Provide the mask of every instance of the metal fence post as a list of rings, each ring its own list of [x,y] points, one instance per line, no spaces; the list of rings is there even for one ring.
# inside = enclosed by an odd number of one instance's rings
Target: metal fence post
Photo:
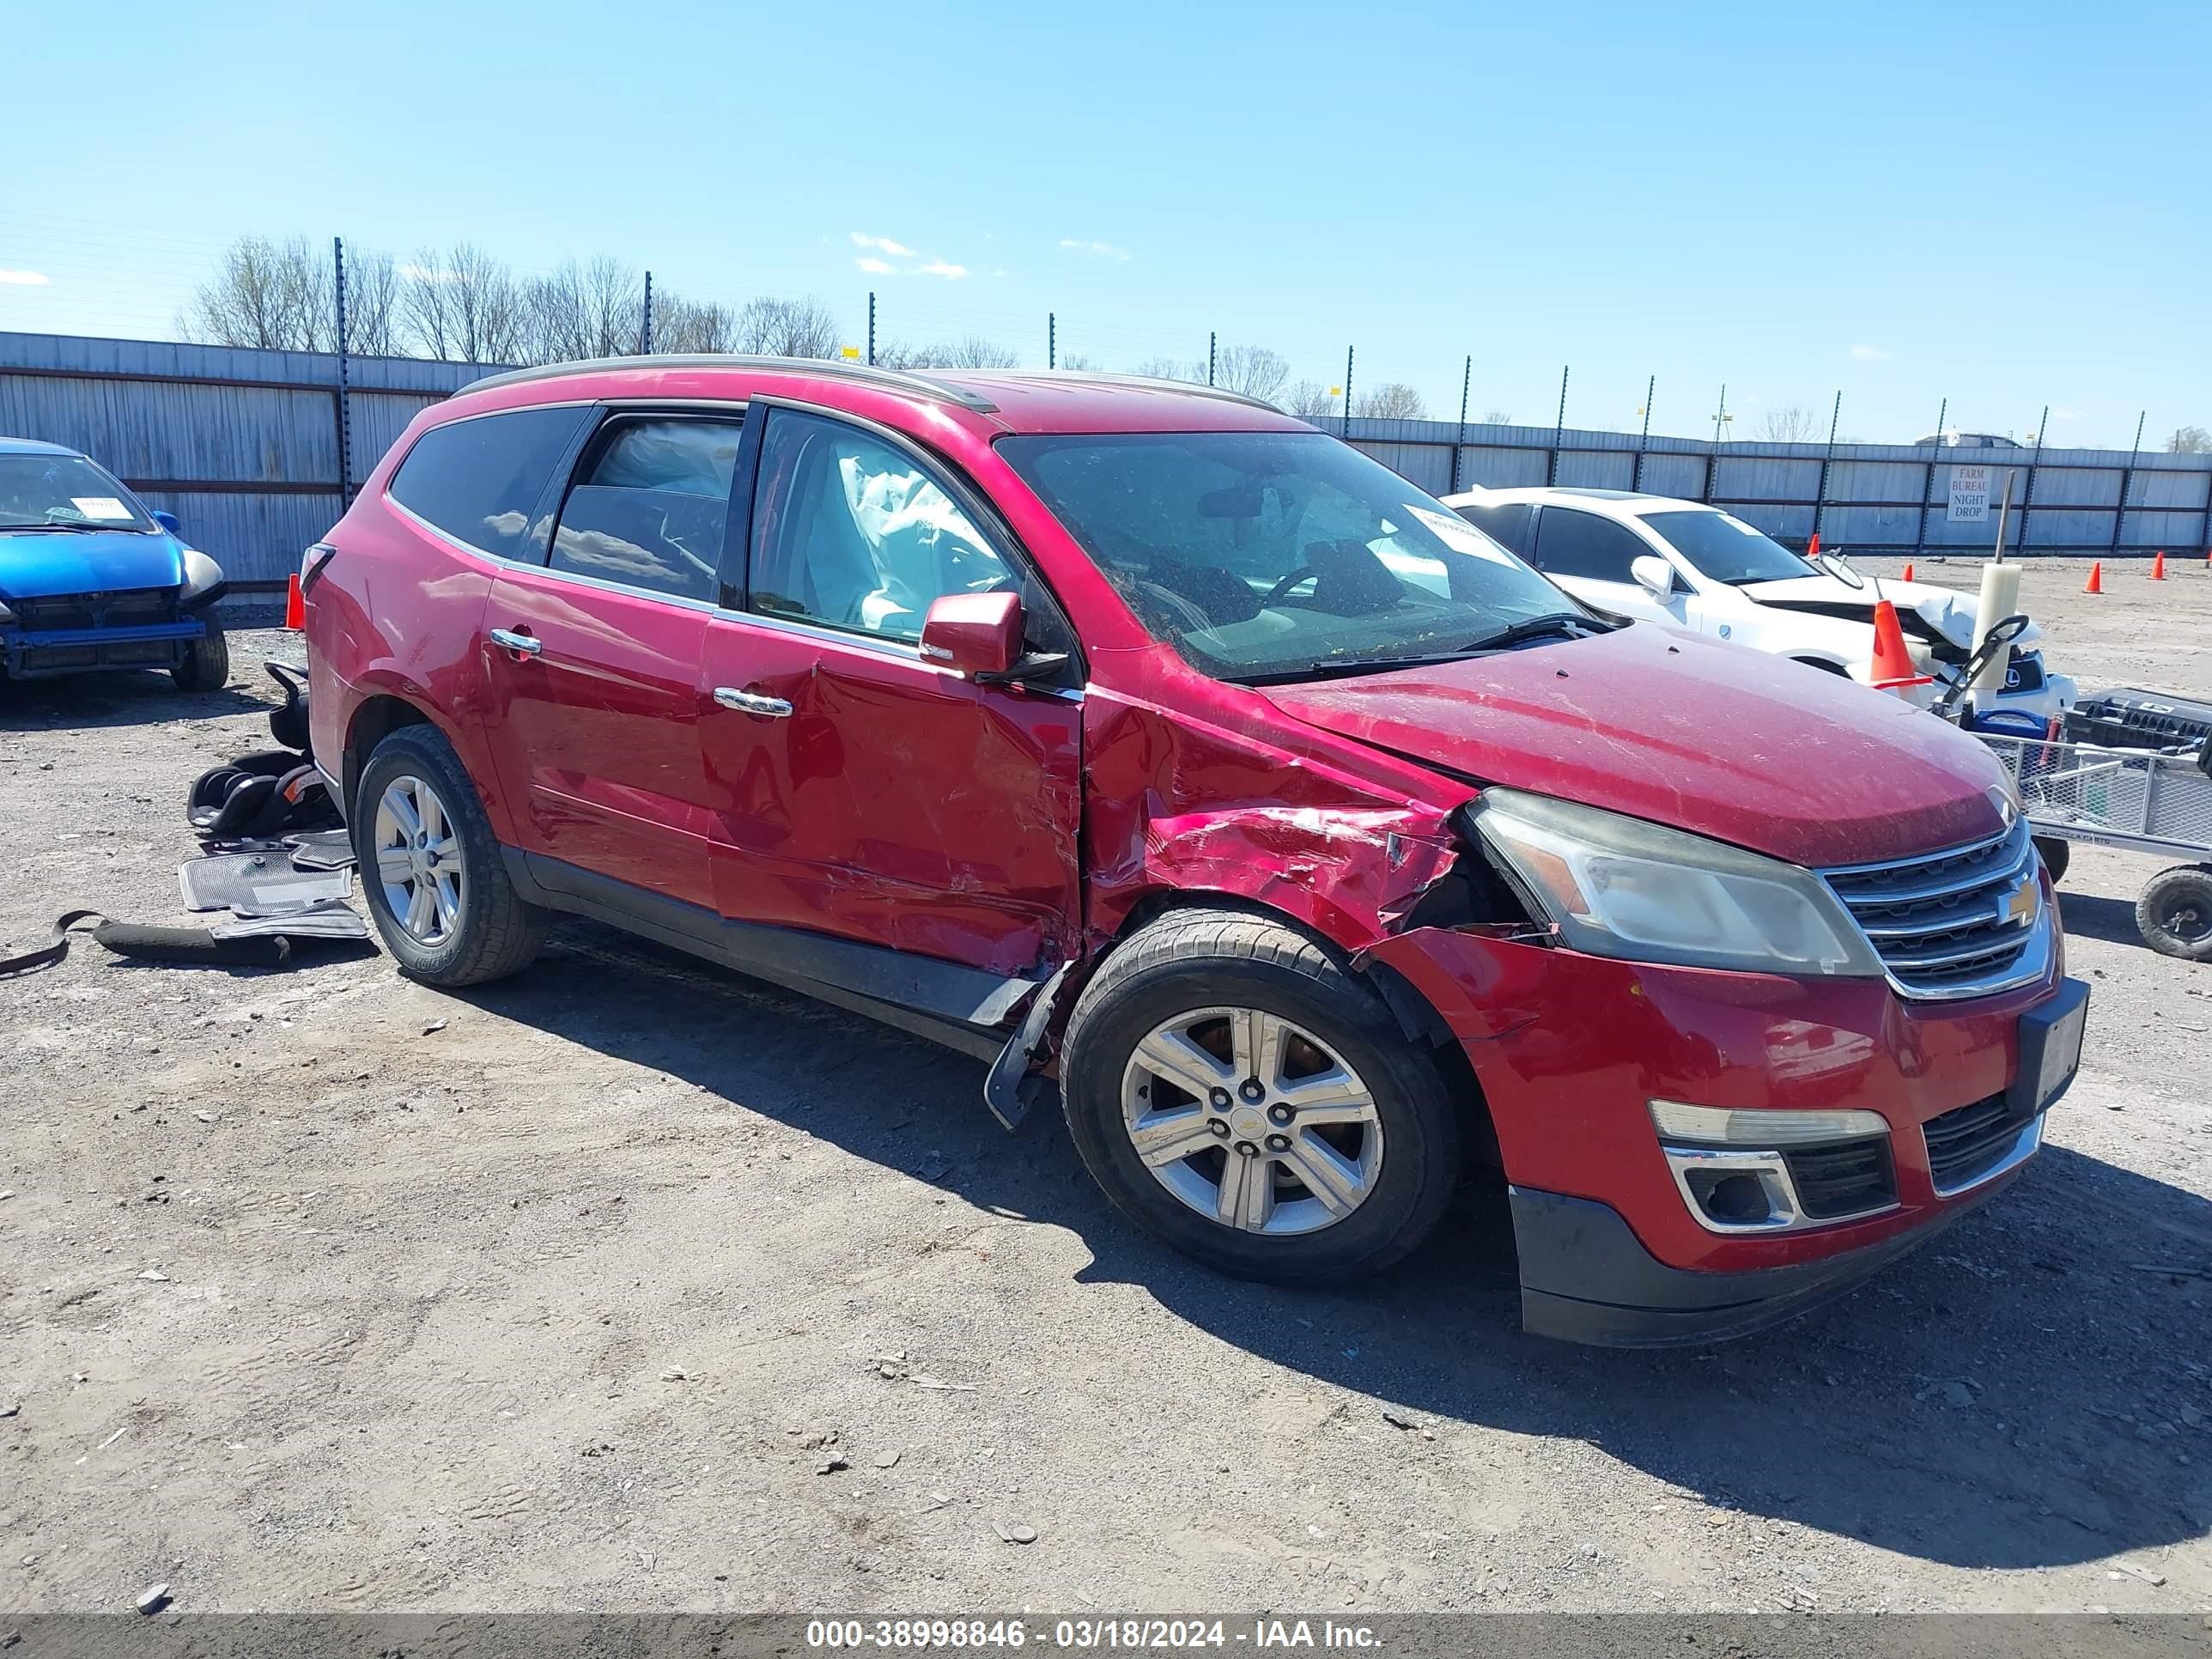
[[[335,340],[337,359],[336,434],[338,449],[338,478],[342,514],[351,501],[349,363],[344,262],[342,238],[333,237]]]
[[[2123,473],[2119,500],[2108,552],[2117,552],[2119,546],[2136,460],[2139,456],[2142,435],[2147,415],[2147,410],[2139,413],[2138,425],[2129,462]]]
[[[1349,426],[1352,408],[1354,347],[1348,345],[1344,389],[1344,408],[1342,418],[1342,435],[1348,440]]]
[[[1210,331],[1207,365],[1207,384],[1210,388],[1216,384],[1216,369],[1218,346],[1218,331]]]
[[[1456,436],[1452,453],[1450,470],[1451,489],[1455,494],[1461,487],[1462,467],[1462,454],[1464,446],[1471,380],[1472,357],[1470,353],[1466,358],[1463,368],[1462,392]]]
[[[1565,411],[1571,366],[1563,366],[1561,385],[1554,439],[1550,453],[1547,482],[1548,486],[1557,486],[1561,449],[1563,446]]]
[[[1056,369],[1056,313],[1048,312],[1048,370]]]
[[[1650,414],[1656,387],[1656,374],[1648,377],[1646,399],[1641,411],[1642,425],[1632,471],[1632,490],[1641,492],[1650,419]]]
[[[1820,475],[1815,505],[1815,518],[1813,533],[1814,541],[1818,542],[1824,521],[1826,501],[1830,484],[1833,451],[1839,422],[1841,392],[1839,389],[1836,394],[1832,414],[1832,423]]]
[[[2016,544],[2024,558],[2027,546],[2033,503],[2039,468],[2049,418],[2049,405],[2045,404],[2035,435],[2035,447],[2030,461],[2023,497],[2020,510]]]
[[[868,295],[866,348],[866,362],[869,366],[874,366],[876,360],[877,314],[877,295],[872,290]]]
[[[641,307],[639,351],[641,355],[650,355],[653,349],[653,274],[648,269],[644,273],[643,292]]]
[[[1937,459],[1931,459],[1927,465],[1923,479],[1923,498],[1918,516],[1918,529],[1913,551],[1916,556],[1925,551],[1927,544],[1928,514],[1932,501],[1936,473],[1942,451],[1941,441],[1948,412],[1948,396],[1939,405],[1939,419],[1936,428]]]

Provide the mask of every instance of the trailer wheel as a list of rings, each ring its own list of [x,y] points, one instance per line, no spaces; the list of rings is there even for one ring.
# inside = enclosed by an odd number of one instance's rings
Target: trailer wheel
[[[2195,962],[2212,962],[2212,866],[2182,866],[2163,871],[2146,885],[2136,904],[2136,920],[2143,939],[2154,950],[2167,955]]]
[[[2070,861],[2070,843],[2057,837],[2034,837],[2033,843],[2054,885],[2064,877]]]

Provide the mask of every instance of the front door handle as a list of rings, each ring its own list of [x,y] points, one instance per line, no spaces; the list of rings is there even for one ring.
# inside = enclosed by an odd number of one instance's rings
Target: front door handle
[[[742,712],[776,718],[788,718],[793,713],[793,705],[787,700],[752,693],[729,687],[717,687],[712,693],[714,702],[720,706]]]
[[[505,629],[495,628],[489,630],[489,638],[495,645],[524,656],[535,657],[541,653],[544,648],[542,641],[529,634]]]

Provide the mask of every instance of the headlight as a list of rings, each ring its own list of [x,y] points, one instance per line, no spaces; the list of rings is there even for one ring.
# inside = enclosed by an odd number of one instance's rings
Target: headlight
[[[187,548],[182,551],[185,576],[180,601],[188,605],[204,599],[225,586],[223,572],[213,559],[198,550]]]
[[[1551,798],[1495,788],[1480,796],[1473,820],[1488,848],[1571,948],[1592,954],[1646,962],[1789,974],[1880,977],[1885,970],[1856,924],[1821,881],[1808,870],[1697,836]]]

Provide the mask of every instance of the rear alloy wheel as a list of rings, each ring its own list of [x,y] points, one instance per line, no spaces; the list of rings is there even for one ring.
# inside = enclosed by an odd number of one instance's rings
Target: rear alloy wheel
[[[404,974],[447,988],[479,983],[514,973],[538,954],[551,918],[521,898],[507,876],[495,838],[465,769],[442,734],[426,723],[402,726],[380,740],[361,772],[352,817],[355,848],[365,895],[381,939]]]
[[[1211,1267],[1238,1276],[1307,1285],[1341,1282],[1381,1272],[1416,1248],[1443,1218],[1459,1182],[1463,1116],[1431,1054],[1407,1035],[1370,983],[1320,943],[1280,920],[1245,912],[1195,908],[1164,915],[1118,944],[1087,983],[1069,1018],[1060,1072],[1070,1135],[1090,1172],[1116,1206],[1153,1236]]]
[[[1176,1016],[1156,1027],[1133,1050],[1122,1080],[1125,1127],[1135,1153],[1167,1191],[1200,1215],[1246,1232],[1280,1235],[1315,1231],[1347,1217],[1373,1193],[1383,1161],[1383,1133],[1373,1096],[1358,1075],[1312,1033],[1276,1014],[1249,1007],[1207,1007]]]
[[[458,928],[465,879],[465,857],[447,811],[431,785],[421,778],[402,775],[387,784],[378,801],[374,820],[374,878],[380,882],[387,909],[409,935],[425,947],[434,948],[446,943]]]

